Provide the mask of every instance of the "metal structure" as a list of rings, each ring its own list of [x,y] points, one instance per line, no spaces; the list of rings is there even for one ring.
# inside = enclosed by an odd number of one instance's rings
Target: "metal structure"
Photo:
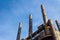
[[[20,40],[21,29],[22,27],[22,23],[19,23],[18,31],[16,40]]]
[[[30,14],[29,17],[29,40],[32,40],[32,14]]]
[[[60,26],[57,20],[55,21],[57,25],[58,29],[59,30],[56,30],[51,19],[47,19],[46,13],[44,9],[44,7],[45,6],[41,5],[41,9],[43,18],[44,23],[37,27],[39,28],[33,33],[32,30],[32,15],[30,13],[29,18],[29,33],[28,37],[27,37],[21,40],[60,40]],[[20,32],[19,34],[19,28],[18,31],[17,40],[20,40],[20,35],[19,37]]]

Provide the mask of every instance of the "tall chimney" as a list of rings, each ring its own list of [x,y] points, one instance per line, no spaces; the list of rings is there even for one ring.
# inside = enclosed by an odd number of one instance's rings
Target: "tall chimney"
[[[54,40],[57,40],[56,31],[55,33],[55,28],[54,28],[52,20],[50,20],[52,19],[48,20],[51,32],[52,35]]]
[[[19,23],[19,26],[17,35],[17,39],[15,40],[20,40],[21,29],[22,27],[22,23]]]
[[[44,28],[45,35],[49,34],[47,32],[49,29],[47,25],[47,21],[48,21],[45,10],[44,9],[44,5],[41,5],[41,9],[43,18],[44,24],[45,25]]]
[[[29,35],[32,40],[32,14],[30,14],[29,17]]]
[[[60,25],[58,21],[56,19],[55,22],[56,22],[59,32],[60,30]]]
[[[45,25],[47,22],[47,18],[46,13],[44,9],[44,7],[45,6],[41,5],[42,14],[44,22]]]

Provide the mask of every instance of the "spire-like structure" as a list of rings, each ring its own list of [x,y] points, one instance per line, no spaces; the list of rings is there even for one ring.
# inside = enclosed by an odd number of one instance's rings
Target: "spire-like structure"
[[[21,29],[22,27],[22,23],[19,23],[19,26],[17,35],[17,39],[15,40],[20,40]]]
[[[32,37],[32,14],[30,14],[29,17],[29,34],[31,40]]]
[[[41,5],[42,14],[44,23],[45,25],[47,22],[47,18],[46,13],[44,9],[44,5]]]
[[[56,22],[59,32],[60,30],[60,25],[58,21],[56,19],[55,22]]]

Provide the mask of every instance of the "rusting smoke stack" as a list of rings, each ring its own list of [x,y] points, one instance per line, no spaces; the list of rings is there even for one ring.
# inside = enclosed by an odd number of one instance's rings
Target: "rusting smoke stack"
[[[46,13],[44,9],[44,7],[45,6],[41,5],[42,14],[44,22],[45,25],[47,22],[47,18]]]
[[[55,22],[56,22],[59,32],[60,30],[60,25],[58,21],[56,19]]]
[[[44,5],[41,5],[41,9],[43,18],[44,23],[45,27],[44,25],[44,30],[46,35],[49,33],[47,32],[49,29],[47,25],[47,21],[48,21],[46,14],[44,7]]]
[[[29,17],[29,35],[31,39],[32,37],[32,14],[30,14]]]
[[[21,29],[22,27],[22,23],[19,23],[19,26],[17,35],[17,39],[15,40],[20,40]]]

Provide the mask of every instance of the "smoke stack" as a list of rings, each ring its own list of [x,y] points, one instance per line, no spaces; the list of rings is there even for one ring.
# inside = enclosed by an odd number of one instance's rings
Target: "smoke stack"
[[[47,18],[46,13],[44,9],[44,7],[45,6],[41,5],[42,14],[44,22],[45,25],[47,22]]]
[[[29,35],[32,39],[32,14],[30,14],[29,17]]]
[[[48,20],[51,32],[52,35],[54,40],[57,40],[56,31],[55,33],[55,28],[54,28],[52,20],[50,20],[52,19]]]
[[[58,21],[56,19],[55,22],[56,22],[59,32],[60,30],[60,25]]]
[[[17,35],[17,39],[15,40],[20,40],[21,29],[22,27],[22,23],[19,23],[19,26]]]
[[[41,5],[41,9],[43,18],[44,24],[45,24],[44,29],[46,36],[48,33],[46,32],[50,29],[47,27],[47,22],[48,20],[46,14],[44,7],[44,5]]]

